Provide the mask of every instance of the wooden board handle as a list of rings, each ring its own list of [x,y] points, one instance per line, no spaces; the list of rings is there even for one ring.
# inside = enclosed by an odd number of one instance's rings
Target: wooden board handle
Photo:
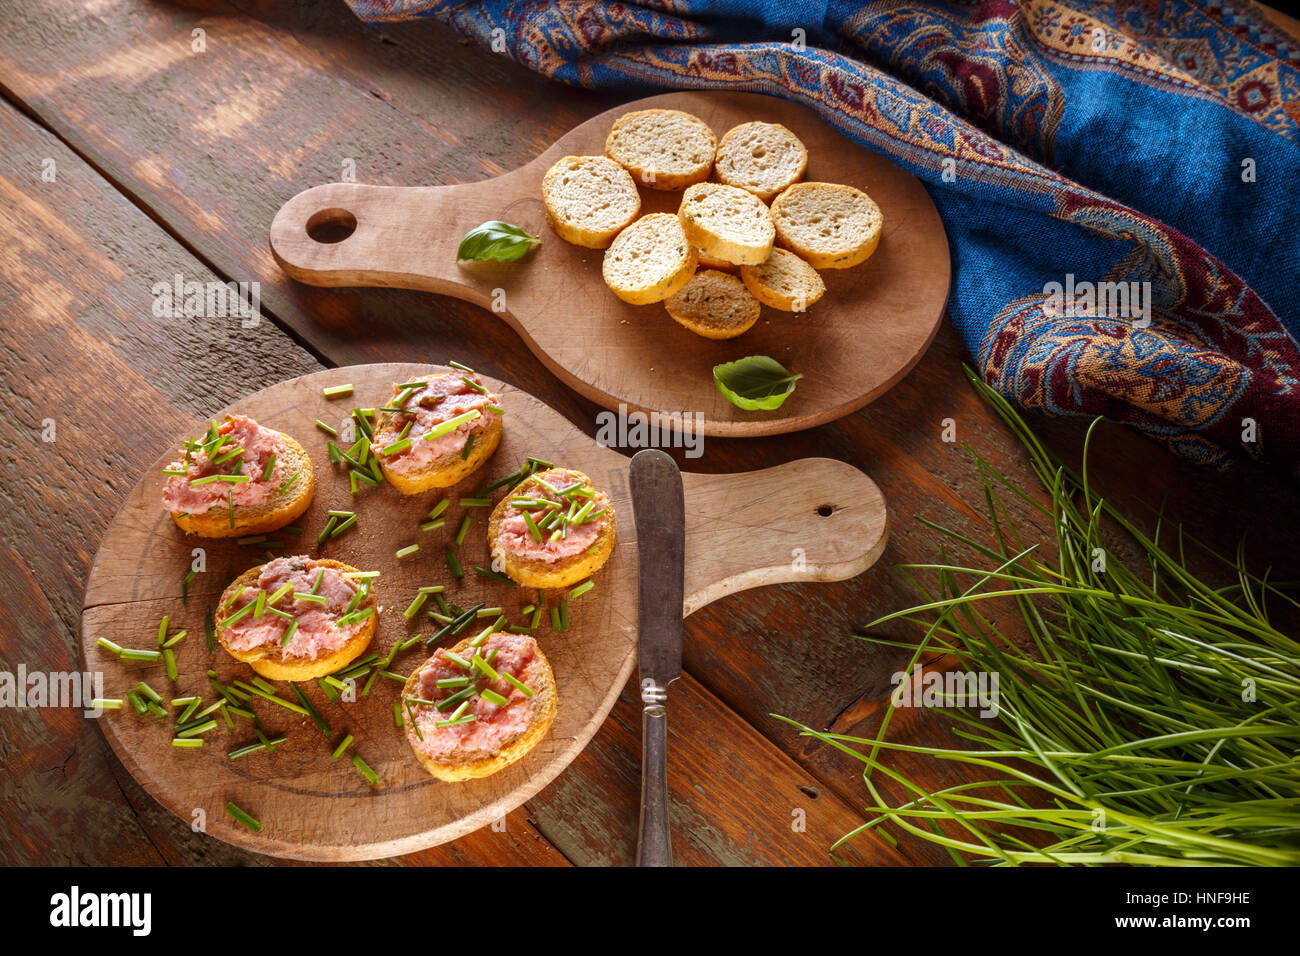
[[[493,289],[509,289],[520,272],[500,263],[456,262],[456,250],[463,235],[487,219],[499,217],[488,213],[493,201],[485,193],[500,195],[506,176],[486,183],[429,187],[394,187],[344,183],[320,185],[297,194],[278,211],[270,227],[270,250],[285,272],[299,281],[318,286],[380,286],[421,290],[456,296],[491,309]],[[540,201],[515,204],[512,220],[535,234],[545,220]]]
[[[766,584],[842,580],[863,572],[879,558],[887,542],[888,522],[883,494],[869,477],[847,463],[815,457],[749,473],[730,475],[683,474],[686,502],[686,578],[684,615],[725,595]]]

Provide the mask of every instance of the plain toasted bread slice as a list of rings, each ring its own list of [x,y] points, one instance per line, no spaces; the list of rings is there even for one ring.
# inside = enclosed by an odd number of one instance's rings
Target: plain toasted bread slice
[[[396,470],[387,456],[376,454],[386,480],[403,494],[411,495],[454,485],[478,470],[494,453],[499,446],[503,425],[503,416],[492,413],[484,413],[485,427],[473,433],[473,442],[466,457],[462,457],[463,449],[440,456],[418,470]],[[460,377],[465,373],[447,368],[434,367],[426,378],[444,375]],[[376,435],[380,432],[397,412],[381,412],[375,424]],[[393,397],[388,403],[390,407],[401,392],[395,385]],[[495,403],[500,404],[500,397],[488,392]]]
[[[803,177],[808,162],[808,151],[796,135],[783,125],[755,121],[736,126],[725,134],[718,146],[715,163],[715,175],[721,183],[741,188],[767,201]]]
[[[693,247],[687,242],[685,233],[678,217],[668,213],[646,215],[623,230],[606,251],[602,267],[603,279],[616,296],[630,303],[639,305],[662,301],[675,293],[690,280],[697,266]]]
[[[376,632],[379,610],[373,590],[358,605],[357,610],[372,606],[376,611],[364,620],[359,631],[340,648],[324,656],[309,660],[286,656],[280,647],[264,645],[246,650],[235,650],[229,644],[230,628],[222,626],[221,619],[229,614],[228,606],[244,587],[256,590],[263,565],[258,565],[242,573],[224,591],[217,606],[215,634],[224,649],[235,659],[247,663],[255,672],[271,680],[300,681],[322,677],[342,669],[365,652]],[[357,568],[329,559],[312,559],[314,566],[333,569],[341,572],[357,572]]]
[[[740,276],[746,288],[762,303],[783,311],[801,312],[820,299],[825,292],[825,284],[818,272],[809,264],[789,250],[774,248],[766,263],[741,267]]]
[[[528,699],[530,710],[526,727],[497,749],[488,751],[455,752],[435,758],[418,747],[419,737],[412,726],[412,711],[406,703],[407,698],[419,698],[420,676],[432,659],[427,660],[408,677],[403,689],[403,725],[417,760],[433,776],[444,781],[455,782],[489,776],[522,758],[544,738],[553,723],[557,710],[558,693],[552,668],[540,648],[535,646],[535,653],[541,665],[537,676],[529,686],[534,695]],[[450,651],[468,660],[475,652],[470,637],[454,646]]]
[[[707,179],[712,169],[717,142],[712,130],[699,118],[679,110],[651,109],[627,113],[615,122],[606,140],[605,152],[608,157],[627,169],[637,183],[651,189],[666,191],[680,190]]]
[[[758,197],[742,189],[718,183],[701,183],[689,187],[684,193],[679,213],[686,236],[692,248],[699,248],[711,257],[739,265],[760,263],[766,260],[773,246],[775,231],[769,209]]]
[[[308,454],[298,442],[284,433],[280,433],[281,449],[277,454],[277,462],[284,467],[282,484],[269,500],[255,505],[234,505],[232,524],[230,508],[223,506],[215,506],[202,513],[171,514],[174,523],[183,531],[207,538],[241,537],[272,532],[289,524],[304,513],[311,504],[315,487],[314,471]]]
[[[547,589],[568,587],[585,579],[601,568],[612,554],[616,532],[616,517],[613,505],[606,500],[602,505],[606,510],[595,541],[587,550],[552,562],[514,555],[503,547],[500,540],[501,525],[507,514],[511,498],[522,497],[543,489],[538,479],[552,483],[560,481],[566,484],[579,480],[598,491],[585,474],[572,469],[554,468],[532,475],[520,482],[512,492],[501,499],[494,508],[489,519],[488,540],[494,567],[502,568],[507,576],[522,586]]]
[[[543,177],[542,196],[549,222],[556,233],[564,240],[583,247],[601,249],[608,247],[618,233],[637,218],[640,211],[640,196],[629,172],[615,162],[602,156],[566,156],[555,163]]]
[[[761,310],[759,302],[736,276],[716,270],[704,270],[697,273],[684,288],[665,302],[666,310],[674,320],[696,334],[712,339],[727,339],[739,336],[752,327],[758,319]]]
[[[815,182],[793,184],[774,199],[771,209],[779,244],[797,254],[816,269],[848,268],[861,263],[871,256],[878,246],[883,228],[883,216],[877,204],[864,192],[852,186]]]

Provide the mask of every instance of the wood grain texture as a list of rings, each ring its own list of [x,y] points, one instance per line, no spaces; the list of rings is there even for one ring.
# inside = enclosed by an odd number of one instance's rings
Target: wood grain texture
[[[173,749],[167,722],[141,718],[126,708],[99,717],[105,734],[125,766],[165,806],[187,821],[202,810],[209,834],[262,853],[312,860],[364,860],[433,847],[500,819],[552,781],[594,736],[633,671],[636,642],[636,539],[624,456],[596,443],[540,402],[507,384],[484,379],[508,412],[500,446],[485,469],[440,494],[401,495],[388,485],[363,493],[354,506],[343,477],[330,475],[325,435],[314,422],[340,423],[355,402],[369,408],[386,402],[395,383],[450,369],[397,363],[319,372],[263,389],[217,414],[246,414],[299,440],[318,471],[316,500],[297,524],[303,533],[288,549],[382,572],[374,588],[380,603],[380,629],[371,649],[383,655],[395,643],[438,627],[422,615],[408,622],[400,614],[423,584],[444,584],[452,604],[501,606],[519,624],[521,607],[537,600],[536,592],[487,580],[471,570],[489,565],[485,509],[461,509],[456,501],[515,469],[531,454],[587,473],[621,516],[614,554],[594,579],[598,587],[570,607],[570,629],[557,634],[544,627],[537,639],[555,671],[560,705],[552,730],[526,758],[489,777],[455,784],[436,782],[418,766],[392,720],[400,686],[384,681],[353,703],[330,704],[310,682],[304,686],[338,738],[352,732],[357,752],[384,781],[372,789],[347,761],[333,761],[316,727],[265,702],[251,702],[273,734],[291,733],[291,741],[271,753],[231,762],[225,753],[252,740],[250,727],[215,731],[200,750]],[[170,696],[212,695],[205,674],[212,667],[223,683],[252,676],[248,667],[203,646],[203,617],[232,578],[264,560],[259,547],[182,535],[159,505],[166,467],[185,436],[176,434],[131,493],[104,537],[87,585],[82,620],[82,649],[88,668],[108,674],[119,698],[141,678]],[[798,579],[831,580],[863,572],[883,550],[887,524],[884,500],[870,478],[843,464],[819,458],[747,474],[685,476],[687,578],[683,613],[737,590]],[[183,680],[168,685],[159,664],[127,664],[96,644],[103,637],[125,647],[138,647],[164,616],[192,636],[174,649]],[[355,508],[362,518],[346,536],[312,547],[330,508]],[[458,582],[449,574],[444,552],[467,514],[471,532],[457,552],[466,576]],[[445,529],[419,533],[420,518],[443,496],[452,502]],[[221,812],[228,799],[252,813],[264,824],[253,834]],[[425,659],[418,644],[394,665],[408,674]],[[346,401],[326,399],[321,389],[346,382],[355,388]],[[197,555],[200,548],[205,570],[182,592],[182,581]],[[396,549],[419,543],[418,554],[398,560]],[[564,596],[548,592],[550,605]]]
[[[75,660],[75,630],[86,569],[112,512],[159,445],[238,395],[306,369],[278,364],[299,345],[329,364],[458,358],[538,396],[590,435],[599,407],[562,386],[505,323],[460,300],[393,290],[307,288],[285,279],[265,247],[274,211],[306,183],[336,181],[347,158],[362,181],[394,185],[468,183],[518,168],[575,125],[630,97],[557,86],[429,21],[363,27],[335,0],[255,0],[161,5],[143,0],[11,0],[0,16],[0,89],[94,166],[54,191],[34,184],[41,157],[57,156],[61,170],[89,168],[47,133],[25,140],[7,126],[0,137],[11,193],[0,206],[5,271],[0,279],[0,376],[17,413],[0,418],[0,448],[48,480],[1,482],[0,533],[21,552],[22,575],[54,611],[54,632],[29,616],[5,646],[5,661],[40,660],[49,644],[62,641]],[[721,598],[686,619],[685,667],[711,697],[753,727],[843,808],[862,805],[861,764],[803,738],[769,715],[780,712],[817,727],[869,734],[898,657],[852,638],[867,621],[915,601],[896,564],[937,558],[937,538],[914,519],[918,514],[983,538],[981,478],[967,444],[1025,488],[1033,485],[1020,447],[964,382],[965,347],[949,322],[911,374],[870,406],[833,424],[774,438],[708,439],[698,460],[673,452],[686,470],[742,472],[810,456],[839,459],[870,473],[890,500],[890,539],[880,562],[844,583],[778,585]],[[149,855],[172,863],[267,861],[192,832],[145,794],[89,728],[47,755],[47,767],[77,749],[74,774],[26,773],[8,783],[21,812],[0,829],[0,858],[126,864]],[[1167,497],[1165,517],[1229,552],[1246,531],[1248,560],[1278,578],[1300,574],[1292,541],[1300,510],[1292,483],[1253,467],[1216,475],[1199,470],[1127,429],[1107,426],[1096,437],[1092,467],[1097,485],[1138,511]],[[546,862],[558,859],[517,827],[538,827],[576,864],[631,859],[636,793],[587,774],[629,759],[618,743],[620,704],[578,762],[509,818],[506,835],[485,829],[402,862]],[[275,348],[252,350],[216,323],[183,323],[165,330],[151,320],[141,262],[167,274],[211,268],[222,279],[261,279],[263,311],[288,333]],[[749,814],[756,802],[728,801],[696,824],[713,835],[695,859],[776,864],[791,858],[789,839],[758,844],[744,839]],[[1074,461],[1081,442],[1080,422],[1030,418],[1044,442]],[[895,740],[944,740],[943,716],[916,712],[893,724]],[[746,736],[726,756],[751,781],[773,764],[772,750],[751,748]],[[78,428],[52,446],[39,443],[33,426],[52,408]],[[918,759],[904,769],[933,787],[959,783],[951,767]],[[717,744],[708,727],[677,719],[673,731],[701,753]],[[899,850],[911,862],[947,863],[946,854],[904,837]],[[0,721],[14,748],[30,745],[9,712]],[[190,30],[207,30],[207,52],[193,54]],[[940,440],[945,418],[957,423],[957,445]],[[890,854],[860,846],[866,862],[893,862]],[[109,196],[94,169],[124,194]],[[692,772],[687,785],[709,786]]]
[[[880,155],[853,144],[800,105],[749,93],[683,92],[645,98],[606,111],[566,133],[536,159],[508,175],[466,185],[392,187],[339,183],[317,186],[298,194],[281,208],[270,226],[270,244],[277,261],[292,278],[316,286],[374,285],[440,293],[461,298],[500,315],[549,369],[570,387],[607,408],[629,407],[642,412],[699,414],[695,427],[707,435],[741,436],[785,433],[831,421],[867,404],[904,376],[932,341],[948,294],[950,270],[947,240],[935,207],[919,181]],[[858,268],[825,270],[826,295],[802,315],[765,309],[756,326],[738,339],[712,342],[672,322],[661,304],[634,307],[612,295],[600,275],[603,252],[568,244],[549,228],[541,199],[543,175],[562,156],[602,155],[609,130],[620,115],[640,109],[680,109],[701,118],[718,135],[751,119],[782,123],[800,137],[810,151],[806,180],[849,184],[867,191],[885,214],[880,249]],[[754,354],[771,356],[805,377],[779,410],[756,412],[738,409],[713,387],[713,366]],[[456,249],[463,235],[488,220],[504,220],[544,239],[523,261],[512,263],[457,262]],[[677,212],[682,193],[641,188],[642,214]],[[314,226],[346,222],[349,233],[339,241],[316,241]]]

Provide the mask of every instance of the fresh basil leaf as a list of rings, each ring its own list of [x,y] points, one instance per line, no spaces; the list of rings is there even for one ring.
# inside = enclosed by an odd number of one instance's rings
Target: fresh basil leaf
[[[735,361],[714,366],[713,375],[716,388],[737,407],[747,410],[773,410],[779,408],[796,387],[796,382],[802,378],[802,374],[792,374],[777,361],[767,356],[750,356]]]
[[[458,247],[457,260],[479,260],[518,261],[535,245],[540,244],[541,238],[532,236],[517,226],[501,221],[488,221],[467,233]]]

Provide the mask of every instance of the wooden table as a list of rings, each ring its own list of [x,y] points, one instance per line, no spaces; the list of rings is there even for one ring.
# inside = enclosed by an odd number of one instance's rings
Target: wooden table
[[[282,379],[332,365],[456,357],[533,393],[594,435],[596,407],[559,385],[501,321],[468,305],[423,293],[305,288],[282,276],[267,250],[267,228],[279,204],[309,185],[338,180],[351,165],[358,181],[395,184],[464,182],[502,173],[535,156],[564,130],[621,100],[552,84],[428,21],[367,29],[339,3],[207,0],[187,6],[136,0],[10,0],[0,20],[0,366],[4,407],[0,435],[6,463],[0,505],[0,667],[74,670],[81,595],[100,537],[130,487],[167,442],[231,400]],[[682,864],[828,864],[827,846],[864,819],[859,763],[798,735],[771,715],[785,714],[819,728],[868,733],[900,659],[853,638],[853,629],[915,597],[894,564],[937,558],[937,538],[913,518],[920,514],[975,535],[986,532],[978,473],[964,448],[942,440],[943,419],[954,419],[959,437],[1028,486],[1024,455],[961,375],[966,353],[947,322],[924,360],[900,385],[863,411],[834,424],[782,438],[706,441],[704,456],[681,464],[701,472],[747,470],[815,454],[849,461],[875,478],[890,502],[893,540],[878,566],[850,582],[765,588],[720,601],[687,619],[684,677],[672,690],[670,783],[676,858]],[[201,835],[160,808],[118,764],[95,725],[70,709],[1,710],[0,862],[48,864],[271,863]],[[639,704],[629,689],[591,745],[556,782],[507,818],[504,831],[488,829],[397,861],[410,864],[628,864],[633,858],[639,776]],[[1256,468],[1220,475],[1195,470],[1130,431],[1106,428],[1094,466],[1111,494],[1157,502],[1168,492],[1167,513],[1219,547],[1232,548],[1245,529],[1257,564],[1296,573],[1291,537],[1300,515],[1292,485]],[[190,280],[259,281],[264,320],[250,330],[235,319],[156,318],[152,287],[179,274]],[[869,864],[943,863],[946,858],[927,844],[859,839],[842,857]],[[916,710],[894,724],[899,739],[942,740],[943,721]],[[1082,437],[1079,424],[1039,421],[1049,444],[1073,459]],[[950,783],[946,767],[904,759],[902,769],[932,784]]]

